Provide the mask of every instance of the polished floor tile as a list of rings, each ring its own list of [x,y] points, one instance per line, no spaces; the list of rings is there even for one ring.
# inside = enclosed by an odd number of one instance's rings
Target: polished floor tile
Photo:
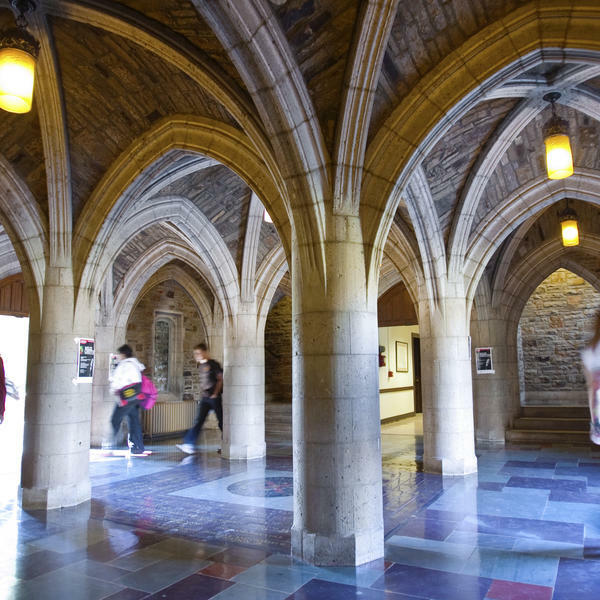
[[[421,600],[422,597],[411,596],[403,594],[399,594],[385,590],[363,588],[350,585],[331,582],[317,579],[313,579],[287,598],[287,600],[350,600],[354,599],[359,600]]]
[[[491,579],[436,570],[413,566],[395,564],[386,571],[384,575],[373,584],[372,588],[433,600],[483,600],[492,583]]]
[[[154,454],[143,461],[91,452],[92,501],[73,510],[26,512],[17,505],[16,473],[0,473],[0,597],[42,600],[123,600],[162,599],[277,600],[305,598],[380,600],[576,600],[600,597],[600,453],[586,448],[530,447],[483,448],[478,453],[479,473],[465,477],[450,478],[422,472],[422,434],[410,431],[420,423],[382,429],[383,510],[386,558],[358,567],[314,567],[291,558],[290,549],[292,464],[290,443],[271,444],[265,460],[228,462],[220,457],[209,435],[200,453],[185,458],[171,442],[152,446]]]
[[[148,600],[208,600],[212,598],[220,592],[232,586],[232,583],[221,579],[199,574],[195,574],[181,580],[174,584],[160,590],[159,592],[147,597]]]

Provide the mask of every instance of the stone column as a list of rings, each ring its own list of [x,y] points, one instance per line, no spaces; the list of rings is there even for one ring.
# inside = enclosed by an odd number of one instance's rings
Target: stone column
[[[292,554],[300,559],[319,565],[358,565],[383,556],[382,485],[378,381],[376,291],[368,293],[365,271],[365,260],[359,218],[333,215],[327,229],[331,239],[325,243],[325,278],[310,265],[310,250],[294,244],[292,273],[293,293],[293,409],[294,521],[292,529]]]
[[[254,304],[240,303],[238,314],[233,317],[233,323],[226,327],[223,352],[224,382],[223,394],[224,412],[224,428],[222,456],[229,459],[251,459],[263,457],[266,452],[264,414],[264,335],[259,336],[258,318]]]
[[[431,310],[425,301],[420,304],[420,328],[422,360],[422,384],[424,423],[424,466],[426,471],[437,472],[447,475],[464,475],[477,471],[477,460],[475,455],[472,384],[469,348],[469,327],[465,297],[458,294],[454,297],[441,298],[436,309]]]
[[[89,462],[91,401],[91,383],[75,384],[77,347],[74,338],[93,336],[93,310],[88,307],[75,316],[72,274],[69,268],[47,267],[41,314],[32,315],[30,326],[24,441],[22,464],[22,506],[28,509],[50,509],[75,505],[90,499]]]
[[[110,354],[115,352],[115,329],[113,309],[115,304],[112,292],[112,276],[110,272],[103,284],[100,302],[96,309],[95,330],[96,351],[94,377],[92,389],[91,447],[100,447],[111,442],[112,438],[112,432],[110,424],[110,418],[115,405],[115,397],[111,393],[108,379],[109,375],[109,364]]]
[[[95,332],[96,348],[96,357],[94,379],[92,388],[91,447],[101,447],[111,441],[112,435],[110,420],[115,404],[115,397],[110,391],[109,378],[109,366],[110,354],[115,352],[115,344],[114,327],[102,324],[96,324]]]
[[[492,314],[491,318],[484,320],[474,320],[471,325],[473,352],[476,347],[492,347],[494,374],[477,374],[474,360],[472,366],[476,440],[479,442],[497,444],[505,444],[505,431],[518,413],[520,404],[519,397],[518,368],[516,338],[516,324],[511,323]]]

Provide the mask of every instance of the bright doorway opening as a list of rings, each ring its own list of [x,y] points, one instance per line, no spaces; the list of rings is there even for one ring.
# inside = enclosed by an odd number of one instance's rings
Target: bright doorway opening
[[[0,426],[0,455],[3,459],[0,463],[0,500],[2,504],[15,498],[14,492],[20,481],[20,470],[22,451],[26,377],[29,318],[0,315],[0,354],[3,360],[7,387],[7,391],[4,421]]]

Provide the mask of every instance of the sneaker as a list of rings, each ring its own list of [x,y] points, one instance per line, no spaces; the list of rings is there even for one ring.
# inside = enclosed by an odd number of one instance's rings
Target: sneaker
[[[145,452],[135,453],[136,452],[132,452],[129,454],[133,457],[144,457],[149,456],[149,454]]]
[[[178,448],[183,452],[187,454],[193,454],[197,451],[194,445],[188,443],[184,443],[182,444],[177,444],[176,447]]]

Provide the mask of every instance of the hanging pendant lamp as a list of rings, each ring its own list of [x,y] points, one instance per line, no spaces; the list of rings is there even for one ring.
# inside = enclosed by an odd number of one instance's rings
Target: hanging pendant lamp
[[[11,0],[11,6],[18,14],[16,20],[17,28],[6,31],[0,38],[0,108],[13,113],[25,113],[31,111],[36,62],[39,52],[39,44],[32,35],[27,32],[25,14],[34,11],[36,6],[33,0]]]
[[[545,145],[547,174],[550,179],[560,179],[568,177],[573,174],[573,162],[569,136],[568,122],[560,118],[556,115],[555,104],[561,94],[557,92],[553,92],[545,95],[543,99],[551,103],[552,109],[552,116],[548,122],[544,125],[543,132]]]
[[[569,200],[567,199],[565,208],[559,215],[559,219],[561,226],[561,233],[563,246],[570,247],[579,245],[579,236],[577,216],[576,212],[569,207]]]

